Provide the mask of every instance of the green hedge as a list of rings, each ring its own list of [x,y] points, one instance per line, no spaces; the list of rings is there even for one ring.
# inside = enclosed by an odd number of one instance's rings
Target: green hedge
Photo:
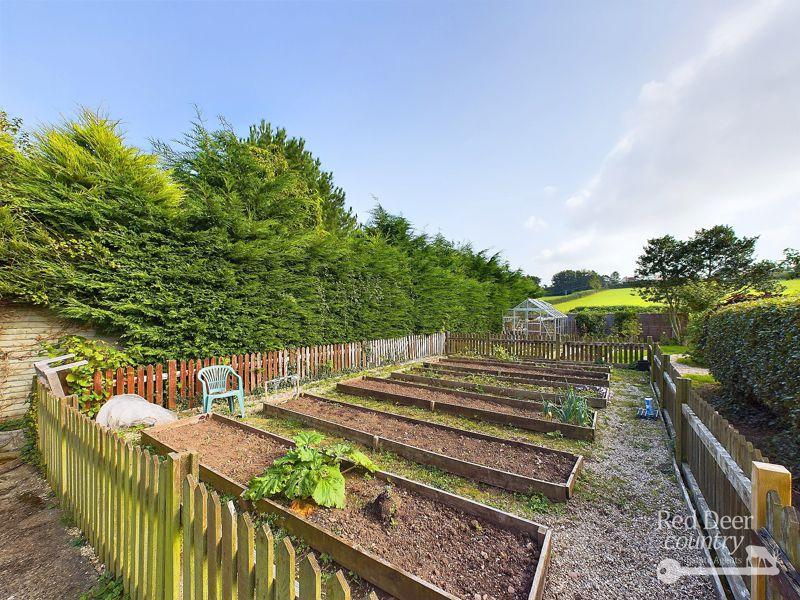
[[[320,344],[448,330],[500,331],[503,312],[523,299],[541,294],[537,279],[511,268],[500,256],[419,232],[405,219],[376,207],[368,224],[358,224],[345,205],[344,193],[303,143],[264,123],[252,128],[247,137],[239,137],[226,126],[214,132],[197,123],[175,149],[160,143],[154,156],[125,143],[117,123],[89,112],[58,127],[47,127],[28,138],[0,110],[0,299],[46,306],[62,316],[94,325],[98,330],[118,337],[136,362],[267,350],[288,346]]]
[[[800,424],[800,300],[770,299],[740,303],[724,307],[708,316],[704,353],[712,373],[734,399],[746,401],[757,401],[788,420],[796,429]]]

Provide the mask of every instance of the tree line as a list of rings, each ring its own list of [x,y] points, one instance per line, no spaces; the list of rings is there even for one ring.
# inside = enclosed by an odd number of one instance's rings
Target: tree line
[[[529,296],[542,295],[538,279],[511,268],[500,255],[418,232],[408,220],[376,206],[369,221],[361,225],[346,204],[345,193],[301,140],[265,122],[252,126],[246,136],[239,136],[224,121],[214,129],[198,119],[179,143],[154,142],[154,154],[125,143],[117,122],[87,110],[75,119],[30,134],[15,120],[0,112],[0,299],[34,303],[118,336],[130,354],[142,360],[223,354],[447,330],[489,331],[501,328],[503,311]]]

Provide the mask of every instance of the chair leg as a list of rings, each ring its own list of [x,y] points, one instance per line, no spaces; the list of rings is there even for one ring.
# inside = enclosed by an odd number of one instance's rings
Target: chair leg
[[[239,405],[241,414],[241,418],[244,419],[245,417],[244,399],[242,394],[241,392],[238,396]]]

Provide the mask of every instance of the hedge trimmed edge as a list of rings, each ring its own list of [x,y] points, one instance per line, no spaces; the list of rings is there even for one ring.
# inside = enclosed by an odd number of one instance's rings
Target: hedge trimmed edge
[[[705,352],[712,374],[734,398],[759,402],[790,421],[795,430],[800,428],[800,299],[767,299],[736,304],[724,307],[709,316]]]

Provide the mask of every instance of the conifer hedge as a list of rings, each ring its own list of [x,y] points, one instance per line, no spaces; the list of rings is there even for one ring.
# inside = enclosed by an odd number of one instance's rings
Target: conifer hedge
[[[800,428],[800,299],[766,299],[729,305],[714,312],[708,318],[704,355],[714,376],[724,387],[734,399],[760,402],[788,420],[793,427]]]
[[[29,138],[0,111],[0,300],[23,301],[49,307],[63,316],[86,322],[121,338],[129,354],[140,360],[201,356],[384,337],[445,330],[484,331],[500,329],[503,311],[530,295],[541,295],[537,279],[511,269],[500,257],[415,232],[410,222],[376,207],[371,222],[361,226],[345,206],[345,195],[302,142],[263,122],[241,138],[225,125],[213,132],[198,122],[178,145],[156,143],[156,154],[148,154],[125,143],[115,122],[90,112],[58,127],[46,127]]]

